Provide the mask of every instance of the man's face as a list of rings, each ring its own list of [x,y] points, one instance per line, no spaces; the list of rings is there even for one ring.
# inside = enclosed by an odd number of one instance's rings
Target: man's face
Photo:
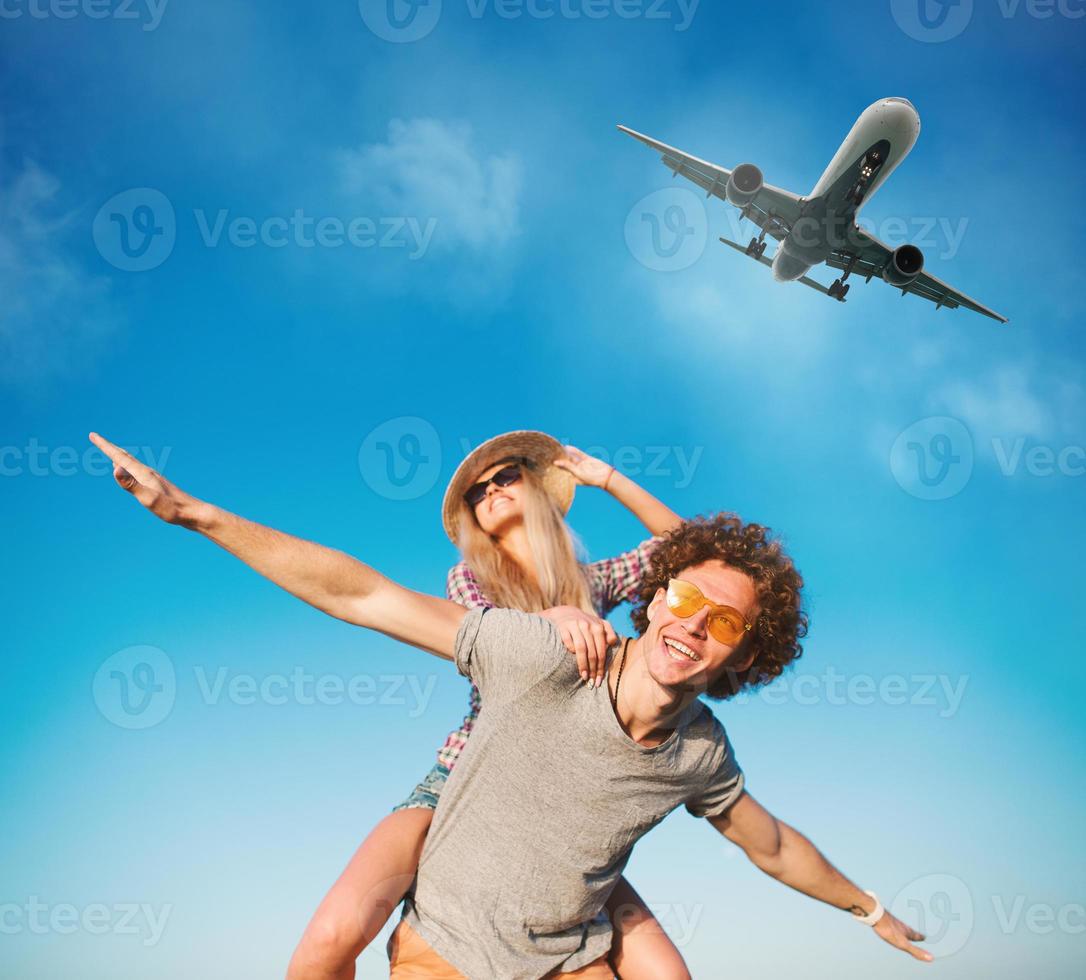
[[[665,589],[660,589],[648,607],[649,625],[642,639],[645,663],[651,677],[663,687],[674,690],[704,690],[727,670],[738,672],[748,669],[753,658],[747,638],[734,645],[723,644],[708,632],[709,607],[704,607],[686,619],[678,617],[668,608]],[[739,611],[749,623],[754,623],[759,611],[754,583],[749,576],[716,559],[684,569],[674,576],[696,586],[708,600],[718,605],[728,605]]]

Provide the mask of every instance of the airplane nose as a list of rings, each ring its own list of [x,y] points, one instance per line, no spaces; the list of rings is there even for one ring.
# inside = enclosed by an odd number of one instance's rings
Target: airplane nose
[[[889,127],[896,132],[899,138],[912,142],[919,133],[920,125],[919,115],[911,102],[905,98],[895,97],[884,99],[881,103],[877,103],[877,116]]]

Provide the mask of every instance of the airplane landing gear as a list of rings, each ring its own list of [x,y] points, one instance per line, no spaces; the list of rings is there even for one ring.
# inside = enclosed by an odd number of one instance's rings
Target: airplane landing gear
[[[746,254],[758,258],[764,253],[766,246],[764,231],[761,236],[752,238],[746,248]]]
[[[855,266],[858,259],[858,255],[851,255],[847,263],[844,268],[842,276],[834,281],[828,289],[828,294],[839,301],[844,302],[850,286],[847,281]]]

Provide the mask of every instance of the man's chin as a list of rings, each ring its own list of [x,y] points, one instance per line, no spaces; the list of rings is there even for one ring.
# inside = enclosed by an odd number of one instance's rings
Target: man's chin
[[[703,692],[706,688],[703,665],[692,661],[684,663],[673,658],[668,652],[668,649],[661,638],[648,662],[649,674],[658,685],[666,690],[674,693]]]

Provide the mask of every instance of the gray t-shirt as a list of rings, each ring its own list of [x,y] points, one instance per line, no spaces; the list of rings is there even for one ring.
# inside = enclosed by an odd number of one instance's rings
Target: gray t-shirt
[[[585,685],[552,622],[514,610],[480,609],[467,613],[456,638],[455,663],[481,689],[483,707],[473,732],[443,790],[421,857],[417,878],[403,916],[437,953],[472,980],[536,980],[555,970],[574,971],[609,952],[612,929],[603,908],[637,840],[682,803],[695,816],[721,815],[740,795],[744,782],[721,724],[701,701],[692,702],[665,743],[647,749],[625,735],[612,709],[608,688]]]

